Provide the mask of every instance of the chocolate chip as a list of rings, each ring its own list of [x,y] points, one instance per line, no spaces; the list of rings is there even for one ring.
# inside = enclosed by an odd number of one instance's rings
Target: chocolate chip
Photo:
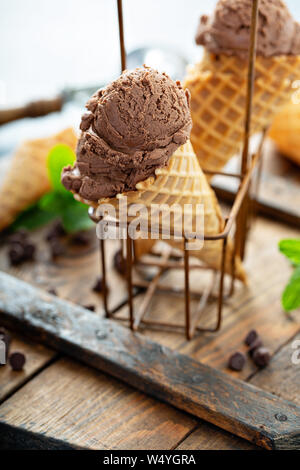
[[[267,348],[261,347],[257,349],[256,349],[253,354],[253,360],[256,365],[261,368],[262,368],[268,365],[271,359],[271,355],[269,350]]]
[[[232,370],[237,371],[241,371],[244,367],[246,361],[245,357],[242,353],[238,352],[235,352],[230,358],[228,363],[228,367]]]
[[[62,224],[60,221],[54,223],[48,232],[46,236],[46,240],[48,241],[64,236],[66,233]]]
[[[15,244],[9,249],[8,254],[9,260],[11,265],[14,266],[20,265],[23,261],[25,261],[24,253],[24,249],[22,245],[18,243],[19,244]]]
[[[50,250],[52,258],[54,259],[64,254],[65,253],[65,249],[61,242],[56,238],[54,238],[50,240]]]
[[[123,277],[126,273],[126,262],[122,255],[122,251],[120,250],[119,250],[115,253],[113,261],[114,267],[118,273],[122,275]]]
[[[78,245],[86,246],[90,244],[91,240],[91,235],[90,231],[80,231],[73,235],[71,241],[73,244]]]
[[[13,352],[9,357],[9,362],[11,366],[14,371],[21,371],[25,365],[26,359],[24,354],[20,352]]]
[[[35,245],[31,243],[26,243],[28,244],[24,245],[24,259],[26,260],[30,260],[34,259],[34,257],[36,249]]]
[[[96,310],[96,309],[95,305],[84,305],[83,308],[84,308],[91,311],[95,312]]]
[[[245,344],[249,346],[256,340],[258,339],[258,332],[257,334],[256,330],[251,330],[248,334],[245,339]]]
[[[248,351],[251,357],[254,354],[255,350],[263,346],[262,340],[258,337],[257,336],[256,340],[251,343]]]
[[[33,259],[35,254],[35,245],[28,239],[28,235],[26,231],[17,232],[10,237],[9,245],[10,247],[8,253],[9,260],[12,266],[16,266],[26,261]]]
[[[103,285],[102,278],[98,278],[92,289],[94,292],[101,293],[103,292]]]
[[[48,293],[55,296],[59,296],[58,295],[57,291],[53,288],[52,288],[48,290]]]

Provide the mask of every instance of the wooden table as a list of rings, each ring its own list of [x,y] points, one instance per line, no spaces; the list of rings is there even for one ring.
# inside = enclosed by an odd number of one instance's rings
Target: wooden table
[[[0,367],[0,420],[14,428],[14,432],[5,439],[14,448],[45,448],[134,449],[256,449],[253,445],[245,441],[149,397],[106,375],[16,335],[13,331],[13,343],[11,349],[25,352],[27,360],[24,372],[12,372],[9,366]],[[279,239],[299,237],[298,230],[270,221],[259,218],[250,236],[246,264],[250,280],[248,287],[239,286],[234,297],[225,305],[223,326],[220,332],[214,335],[204,334],[187,343],[183,335],[153,331],[142,332],[154,340],[266,390],[300,405],[299,387],[300,379],[300,365],[292,364],[293,342],[300,337],[299,311],[289,315],[283,312],[280,301],[281,292],[291,273],[291,269],[286,259],[278,251],[277,246]],[[0,253],[0,269],[45,289],[56,288],[60,296],[82,305],[95,304],[99,307],[96,315],[102,315],[102,296],[91,291],[99,268],[97,246],[73,249],[55,262],[50,261],[47,246],[43,239],[44,235],[42,231],[32,235],[39,243],[38,261],[34,263],[28,263],[19,268],[9,268],[4,246]],[[258,370],[249,359],[242,373],[229,372],[226,366],[229,355],[236,350],[247,351],[242,341],[251,328],[257,329],[273,356],[271,363],[266,369]],[[151,306],[151,316],[157,318],[182,319],[184,314],[184,300],[180,297],[156,294]],[[109,277],[111,296],[111,305],[120,305],[126,300],[126,288],[124,280],[111,267]],[[111,241],[108,245],[110,267],[112,265],[112,256],[119,246]],[[207,310],[204,321],[208,324],[214,320],[211,306]],[[181,282],[178,275],[173,274],[172,282]],[[138,295],[135,300],[136,305],[141,302],[143,295]]]

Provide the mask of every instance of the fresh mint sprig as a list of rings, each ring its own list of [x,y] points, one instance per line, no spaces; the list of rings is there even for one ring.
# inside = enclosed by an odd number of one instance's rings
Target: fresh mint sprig
[[[32,230],[42,226],[54,219],[60,218],[64,228],[68,233],[72,233],[83,230],[87,230],[94,226],[88,215],[88,210],[87,206],[75,200],[72,194],[64,188],[61,182],[61,177],[62,169],[68,165],[73,165],[75,158],[75,154],[71,148],[63,144],[59,144],[52,148],[47,159],[47,166],[49,178],[52,188],[50,192],[46,194],[35,204],[31,206],[19,215],[11,227],[13,231],[23,228]]]
[[[282,304],[285,311],[290,312],[300,307],[300,239],[288,239],[282,240],[279,244],[279,248],[280,252],[284,254],[290,261],[294,267],[294,272],[289,281],[282,295]]]

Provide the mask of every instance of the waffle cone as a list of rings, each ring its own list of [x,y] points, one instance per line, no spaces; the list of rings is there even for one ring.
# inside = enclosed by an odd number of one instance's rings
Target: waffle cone
[[[226,164],[230,158],[241,150],[244,136],[248,63],[244,60],[234,56],[216,55],[206,53],[201,63],[197,64],[189,69],[184,85],[191,93],[191,109],[193,124],[191,135],[191,141],[202,169],[213,171],[220,171]],[[293,90],[291,84],[300,75],[300,56],[281,56],[269,58],[264,58],[259,56],[256,60],[256,70],[253,99],[253,108],[251,134],[260,132],[270,125],[272,119],[281,108],[290,101]]]
[[[48,138],[32,140],[24,142],[17,150],[12,159],[11,164],[0,188],[0,230],[2,230],[11,224],[19,213],[35,202],[43,195],[51,189],[48,177],[46,162],[49,151],[54,146],[61,143],[68,145],[75,150],[77,139],[76,135],[72,129],[68,128],[61,132]]]
[[[269,132],[269,136],[273,139],[281,153],[300,166],[300,104],[289,104],[280,111],[275,117]]]
[[[82,201],[93,205],[96,209],[100,204],[107,203],[111,204],[118,210],[120,200],[126,196],[128,205],[135,203],[147,208],[150,217],[150,209],[153,204],[160,205],[165,204],[169,207],[176,204],[183,208],[185,204],[190,204],[192,224],[194,230],[197,216],[196,205],[201,204],[204,208],[204,229],[205,235],[216,235],[224,229],[224,223],[216,197],[200,167],[190,142],[187,142],[172,155],[166,168],[156,170],[154,178],[150,178],[136,185],[137,190],[118,195],[114,198],[100,200],[96,204],[88,201]],[[197,257],[214,269],[219,269],[221,265],[222,240],[206,241],[202,250],[192,250],[191,255]],[[150,251],[156,240],[140,240],[136,245],[138,250],[137,257]],[[229,240],[225,268],[228,273],[232,272],[233,248],[232,244]],[[236,256],[235,263],[235,276],[244,281],[246,277],[240,259]],[[181,250],[183,246],[182,240],[170,239],[164,241]],[[170,220],[172,229],[177,227],[181,213]]]

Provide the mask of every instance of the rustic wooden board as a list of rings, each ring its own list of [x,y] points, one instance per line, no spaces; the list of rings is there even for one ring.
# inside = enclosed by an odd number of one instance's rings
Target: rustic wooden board
[[[249,382],[254,385],[262,388],[285,399],[293,400],[296,404],[300,404],[299,386],[300,380],[300,371],[299,364],[293,364],[292,359],[292,354],[296,352],[295,345],[295,341],[300,341],[300,333],[290,340],[288,344],[282,346],[274,356],[271,362],[267,368],[258,371],[249,377]],[[188,436],[179,447],[181,449],[203,449],[210,445],[213,439],[215,448],[222,449],[232,448],[236,445],[238,449],[246,449],[248,444],[243,441],[239,441],[231,436],[223,432],[221,435],[215,432],[213,427],[208,425],[205,434],[203,431],[203,425],[200,425],[197,429]]]
[[[112,375],[157,398],[167,402],[179,408],[268,449],[297,448],[300,444],[300,408],[291,402],[280,400],[275,396],[237,380],[151,341],[138,334],[133,334],[127,329],[109,320],[104,320],[86,310],[44,293],[29,285],[4,274],[0,274],[0,320],[8,326],[13,323],[16,328],[24,331],[33,338],[39,340],[96,368]],[[284,414],[285,420],[279,419]]]
[[[15,447],[19,446],[19,434],[18,429],[25,429],[35,436],[47,435],[48,441],[43,443],[44,448],[53,448],[51,439],[58,438],[63,449],[65,445],[92,449],[170,449],[185,438],[196,426],[196,420],[191,417],[140,392],[106,375],[70,360],[64,358],[44,371],[20,390],[0,407],[0,421],[14,426]]]
[[[215,367],[240,379],[246,379],[258,370],[249,358],[243,371],[239,373],[229,371],[227,367],[228,359],[233,351],[239,350],[246,353],[247,349],[244,343],[244,339],[249,331],[254,328],[258,331],[267,347],[274,353],[300,330],[300,319],[298,310],[288,316],[283,310],[281,304],[281,293],[292,272],[289,262],[278,252],[278,241],[283,238],[293,238],[299,236],[299,231],[273,222],[260,219],[251,233],[248,248],[247,258],[245,263],[249,277],[249,284],[247,288],[238,283],[235,295],[225,303],[222,329],[215,335],[201,334],[188,343],[182,334],[154,331],[145,328],[144,333],[151,339],[188,355],[210,366]],[[152,320],[184,323],[184,299],[180,296],[159,294],[154,297],[150,308],[149,316]],[[183,272],[169,272],[164,279],[163,284],[181,287],[183,282]],[[206,327],[215,324],[216,312],[216,303],[208,306],[201,321]],[[201,272],[193,272],[190,281],[199,287],[204,276]],[[143,300],[143,294],[135,299],[136,310]],[[120,313],[123,317],[128,314],[128,308],[124,307]],[[192,301],[192,308],[196,308],[196,301]]]
[[[254,375],[249,381],[254,385],[260,387],[283,398],[286,398],[300,405],[300,395],[299,391],[300,381],[300,364],[293,363],[292,358],[293,355],[296,351],[294,342],[298,341],[298,356],[300,359],[300,334],[298,334],[287,344],[278,351],[273,360],[267,368]]]
[[[224,431],[221,431],[214,426],[210,424],[202,422],[177,448],[179,450],[209,450],[213,449],[220,450],[256,450],[259,448],[252,444],[229,433]]]
[[[25,383],[30,380],[31,377],[36,374],[54,360],[57,355],[55,352],[48,349],[41,345],[34,344],[30,341],[22,339],[12,331],[11,336],[12,339],[10,352],[19,351],[26,355],[26,363],[22,372],[14,372],[9,365],[5,366],[0,366],[0,403],[4,401],[7,397],[13,393]]]

